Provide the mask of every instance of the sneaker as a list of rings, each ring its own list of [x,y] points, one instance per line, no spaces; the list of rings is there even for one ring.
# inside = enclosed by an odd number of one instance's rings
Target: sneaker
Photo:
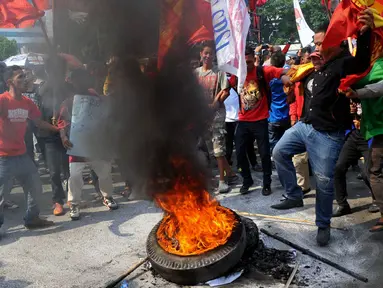
[[[265,187],[264,186],[262,190],[262,194],[263,196],[267,196],[271,195],[272,191],[271,192],[271,188],[270,186],[266,186]]]
[[[227,177],[227,181],[228,185],[233,185],[237,183],[239,181],[239,177],[235,174],[231,176],[229,176]]]
[[[10,209],[8,210],[15,209],[19,208],[19,206],[13,202],[8,200],[9,201],[5,201],[4,206],[5,209]]]
[[[28,229],[33,229],[44,228],[49,227],[54,225],[54,222],[43,219],[38,217],[33,220],[29,222],[24,224],[24,226]]]
[[[302,207],[304,206],[303,201],[304,200],[294,200],[286,198],[280,204],[272,205],[271,208],[279,210],[286,210],[294,208]]]
[[[103,202],[103,204],[111,210],[115,210],[118,209],[118,205],[114,200],[112,197],[107,197],[109,198],[104,197]]]
[[[80,216],[80,212],[79,205],[73,204],[71,204],[70,207],[70,218],[73,220],[79,220]]]
[[[63,207],[64,206],[58,203],[55,203],[54,206],[53,214],[56,216],[61,216],[65,214]]]
[[[334,212],[333,211],[332,217],[335,217],[333,218],[344,216],[352,213],[351,209],[349,205],[345,205],[343,206],[338,206]]]
[[[358,173],[356,177],[358,180],[363,180],[363,177],[361,173]]]
[[[243,195],[250,193],[249,188],[250,190],[250,187],[255,183],[252,181],[249,183],[244,183],[242,187],[240,189],[240,193]]]
[[[330,227],[323,228],[319,227],[318,230],[317,238],[316,238],[318,245],[322,247],[327,246],[330,240],[330,234],[331,236]]]
[[[218,191],[221,195],[222,194],[228,193],[230,190],[230,189],[229,185],[224,182],[225,181],[221,181],[219,182]]]
[[[376,213],[380,211],[380,210],[379,206],[375,203],[372,203],[368,209],[368,212],[371,213]]]

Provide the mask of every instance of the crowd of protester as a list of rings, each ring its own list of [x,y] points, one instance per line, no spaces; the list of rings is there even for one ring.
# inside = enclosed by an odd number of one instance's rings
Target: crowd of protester
[[[267,196],[271,194],[272,169],[276,170],[285,192],[284,199],[271,207],[280,210],[303,207],[303,196],[311,191],[310,168],[316,181],[316,223],[318,227],[317,243],[323,247],[330,241],[330,221],[332,217],[338,217],[351,213],[351,208],[347,201],[346,173],[349,167],[357,165],[360,156],[365,158],[361,176],[374,197],[369,212],[383,212],[383,183],[381,162],[383,155],[383,109],[380,101],[383,96],[383,79],[373,77],[375,70],[383,69],[382,58],[377,61],[368,76],[344,94],[338,92],[341,79],[348,75],[361,73],[369,68],[372,15],[368,10],[360,15],[360,21],[363,25],[357,40],[357,51],[354,57],[341,42],[337,48],[323,49],[322,44],[328,26],[324,25],[315,30],[314,47],[305,47],[289,59],[285,55],[291,44],[283,50],[277,46],[261,45],[255,48],[246,47],[247,76],[243,87],[238,87],[237,78],[218,70],[215,64],[215,47],[209,43],[202,45],[199,62],[193,60],[194,72],[204,90],[215,116],[208,134],[202,135],[199,147],[217,160],[219,174],[218,193],[229,193],[233,184],[237,184],[240,180],[234,171],[239,171],[242,177],[241,195],[252,192],[253,180],[251,170],[263,173],[262,195]],[[64,59],[47,61],[45,71],[31,71],[17,66],[7,67],[1,64],[0,99],[0,228],[4,221],[4,208],[14,208],[18,205],[8,200],[15,179],[23,187],[27,202],[25,226],[31,228],[51,226],[53,222],[40,218],[37,198],[43,192],[35,152],[38,151],[48,173],[52,188],[53,215],[65,215],[64,203],[68,201],[70,218],[77,221],[80,217],[81,192],[84,184],[83,172],[86,166],[91,168],[90,175],[96,189],[102,196],[102,203],[110,210],[118,209],[118,205],[113,198],[112,162],[68,156],[66,152],[73,146],[69,140],[74,94],[98,97],[113,95],[113,69],[118,59],[113,57],[107,66],[101,63],[93,62],[81,68],[72,69],[69,74]],[[371,232],[383,231],[383,215],[371,230]],[[149,74],[155,70],[153,65],[142,66],[142,71]],[[336,211],[332,209],[334,194],[338,205]],[[254,146],[255,140],[260,159],[259,165]],[[299,70],[304,70],[304,77],[297,76]],[[56,79],[55,88],[51,78],[54,72]],[[236,157],[232,156],[235,147]]]
[[[316,186],[316,223],[318,227],[317,242],[319,246],[326,246],[330,239],[330,218],[351,214],[351,209],[347,201],[346,173],[350,166],[356,167],[360,158],[364,161],[361,177],[371,192],[373,198],[369,211],[383,213],[382,144],[383,115],[381,106],[382,92],[382,74],[376,72],[382,68],[380,60],[376,61],[370,73],[354,87],[343,93],[338,90],[341,80],[348,75],[361,74],[370,68],[372,16],[371,11],[367,10],[360,14],[361,27],[357,40],[356,54],[352,56],[348,46],[341,41],[338,47],[325,49],[322,46],[328,26],[324,24],[316,29],[313,41],[315,47],[305,47],[298,52],[296,56],[286,57],[286,51],[271,45],[260,45],[254,49],[250,47],[246,48],[247,77],[243,87],[238,87],[237,78],[229,75],[226,84],[223,76],[213,65],[212,47],[207,44],[203,46],[200,54],[203,65],[195,71],[201,83],[205,88],[213,109],[217,113],[212,126],[212,133],[208,139],[214,144],[210,153],[223,161],[222,156],[226,154],[226,161],[218,165],[222,181],[222,175],[227,175],[226,184],[230,184],[237,180],[232,171],[227,165],[232,165],[232,154],[234,141],[237,157],[237,167],[242,177],[241,195],[249,193],[254,182],[251,175],[250,166],[255,170],[263,172],[263,182],[262,195],[267,196],[271,194],[271,176],[274,165],[285,192],[284,199],[271,207],[278,210],[285,210],[304,206],[303,196],[311,191],[310,170],[315,178]],[[375,226],[370,229],[371,232],[383,231],[383,218],[380,218]],[[259,168],[254,151],[254,140],[256,142],[261,164]],[[227,186],[220,183],[217,192],[228,193]],[[334,212],[333,203],[334,195],[338,205]],[[225,112],[222,108],[222,103],[226,105],[226,117],[222,116]],[[223,137],[226,137],[226,146],[223,147]],[[361,103],[355,109],[356,101]]]

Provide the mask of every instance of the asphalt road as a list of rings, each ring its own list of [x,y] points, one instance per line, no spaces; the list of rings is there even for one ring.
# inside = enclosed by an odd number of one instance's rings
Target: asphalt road
[[[6,237],[0,241],[0,288],[44,287],[81,288],[105,287],[106,283],[122,274],[131,266],[146,255],[145,248],[146,237],[152,228],[161,218],[161,212],[152,202],[126,199],[116,193],[116,198],[120,206],[119,210],[111,212],[102,206],[92,186],[86,186],[83,195],[85,201],[81,221],[71,221],[68,215],[57,217],[51,215],[51,190],[44,175],[44,194],[41,200],[42,214],[58,224],[50,229],[28,231],[22,225],[24,206],[24,198],[20,188],[15,188],[9,198],[20,205],[19,209],[5,211],[5,226],[7,230]],[[333,226],[348,228],[348,231],[332,230],[332,243],[326,248],[318,248],[315,242],[316,228],[312,226],[253,218],[259,226],[299,244],[368,278],[370,283],[365,284],[337,270],[303,255],[298,255],[300,263],[297,278],[306,280],[309,287],[381,287],[382,279],[381,273],[383,265],[383,233],[372,234],[367,231],[377,218],[378,214],[369,214],[366,210],[372,199],[362,181],[357,180],[355,172],[349,172],[348,178],[349,182],[350,202],[355,211],[352,215],[333,220]],[[255,173],[255,191],[245,196],[238,194],[239,186],[230,193],[219,197],[223,205],[240,211],[314,220],[315,191],[311,192],[305,200],[305,207],[282,212],[271,209],[270,205],[279,201],[283,192],[277,177],[273,176],[273,194],[266,198],[260,192],[261,174]],[[154,277],[147,267],[143,266],[132,274],[128,279],[130,287],[164,287],[171,288],[180,286],[169,283],[158,277]],[[239,280],[225,287],[284,287],[284,283],[279,282],[260,274],[242,276]],[[264,235],[261,237],[268,246],[283,249],[290,248]],[[123,185],[116,176],[116,191]]]

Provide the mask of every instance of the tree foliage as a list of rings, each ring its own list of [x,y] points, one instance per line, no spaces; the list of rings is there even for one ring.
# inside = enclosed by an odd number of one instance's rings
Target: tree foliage
[[[15,40],[8,40],[6,37],[0,36],[0,59],[1,61],[6,59],[10,57],[11,56],[18,54],[18,50],[17,43]]]
[[[294,9],[292,0],[269,0],[264,6],[257,9],[257,13],[261,18],[261,29],[262,41],[266,43],[277,44],[284,44],[292,37],[297,40],[299,40],[295,19]],[[311,29],[313,30],[322,23],[329,20],[328,19],[325,8],[321,4],[321,0],[300,0],[301,8],[306,21]]]

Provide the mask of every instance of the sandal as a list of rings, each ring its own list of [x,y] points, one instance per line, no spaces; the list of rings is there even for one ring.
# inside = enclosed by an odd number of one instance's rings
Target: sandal
[[[382,232],[383,230],[383,219],[380,219],[369,231],[373,233],[378,232]]]

